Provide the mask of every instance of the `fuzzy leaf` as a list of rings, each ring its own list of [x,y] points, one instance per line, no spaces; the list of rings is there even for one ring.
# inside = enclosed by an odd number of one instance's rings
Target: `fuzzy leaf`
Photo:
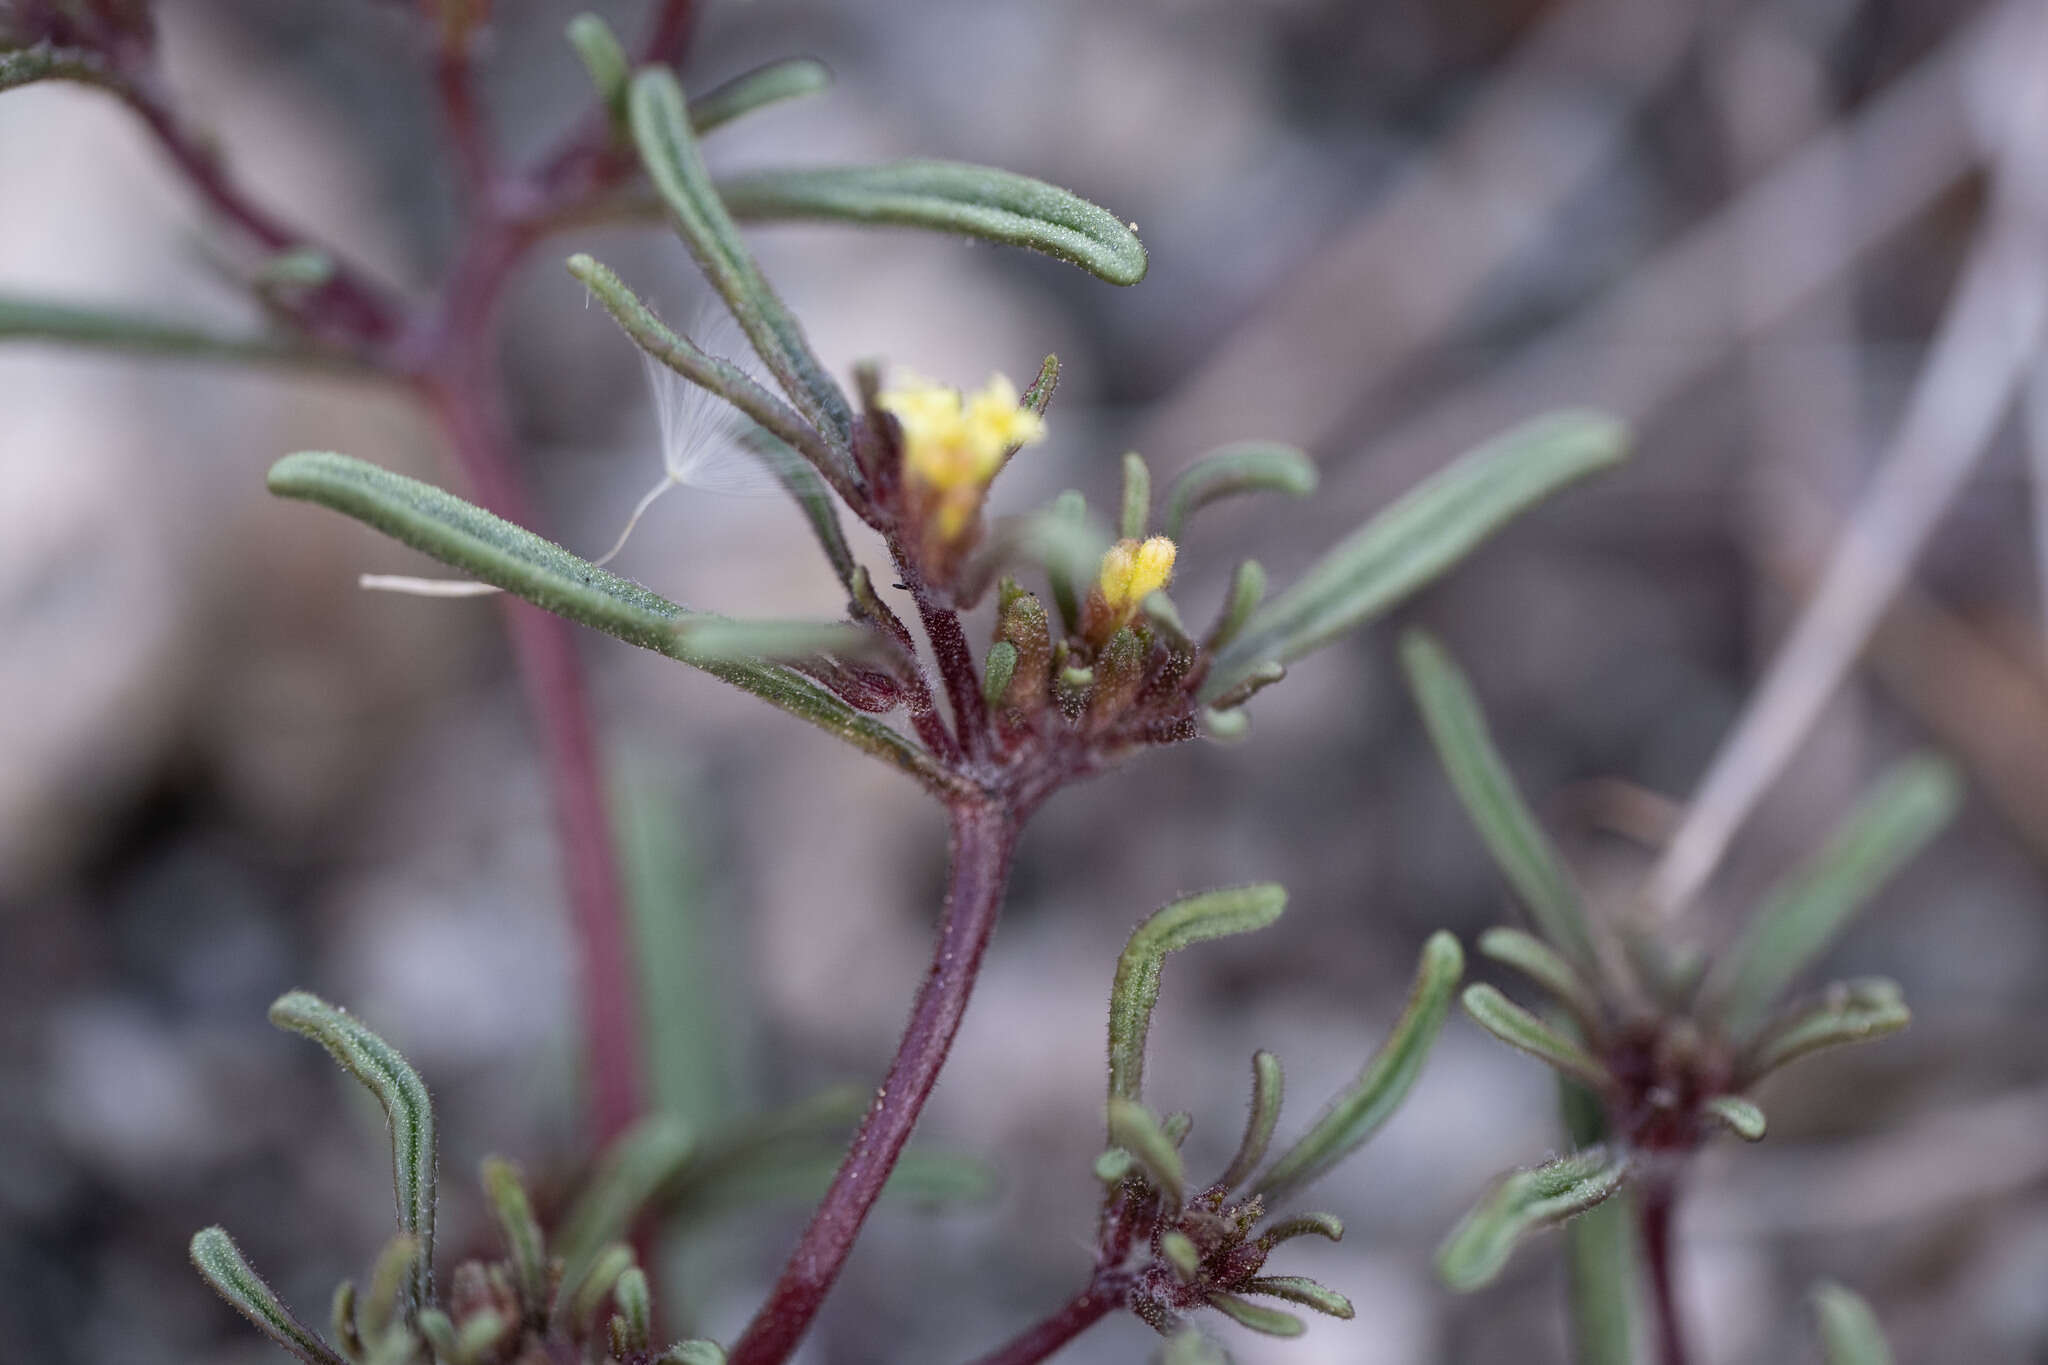
[[[1387,1039],[1367,1062],[1355,1081],[1333,1098],[1316,1124],[1268,1170],[1253,1186],[1271,1203],[1315,1180],[1362,1145],[1398,1110],[1418,1076],[1444,1024],[1450,999],[1464,968],[1463,953],[1453,935],[1439,931],[1425,943],[1406,1004]]]
[[[1348,1320],[1355,1316],[1354,1307],[1346,1296],[1309,1278],[1297,1276],[1268,1276],[1253,1279],[1245,1285],[1246,1291],[1283,1299],[1339,1319]]]
[[[813,58],[801,57],[773,61],[735,77],[690,101],[688,108],[692,130],[701,136],[768,105],[823,92],[832,84],[832,72],[824,63]]]
[[[627,117],[626,104],[631,74],[630,60],[612,29],[596,14],[586,12],[574,16],[566,27],[566,37],[582,62],[600,101],[617,129],[624,129]]]
[[[1810,1294],[1822,1338],[1827,1365],[1892,1365],[1893,1355],[1876,1317],[1865,1300],[1837,1283],[1821,1282]]]
[[[1294,447],[1264,442],[1249,442],[1224,447],[1197,460],[1176,479],[1169,494],[1164,534],[1179,544],[1188,520],[1196,510],[1222,498],[1253,492],[1274,492],[1297,498],[1309,496],[1319,484],[1317,467],[1307,455]]]
[[[1098,1180],[1107,1185],[1118,1185],[1131,1174],[1135,1166],[1135,1161],[1130,1152],[1121,1147],[1113,1147],[1100,1154],[1093,1165],[1093,1171]]]
[[[1440,644],[1422,631],[1409,631],[1401,641],[1402,662],[1432,741],[1459,797],[1492,856],[1546,937],[1579,965],[1594,962],[1594,952],[1581,898],[1562,860],[1523,799],[1492,740],[1476,698],[1464,675]]]
[[[797,322],[761,274],[703,166],[687,113],[682,88],[671,72],[649,67],[635,75],[628,98],[630,128],[650,181],[668,209],[671,222],[705,276],[724,301],[768,369],[803,416],[839,450],[848,448],[853,418],[845,397],[811,350]]]
[[[1065,190],[1028,177],[981,166],[934,160],[906,160],[877,165],[767,171],[721,180],[717,189],[736,217],[755,220],[824,219],[924,229],[969,236],[1041,252],[1077,266],[1112,284],[1131,285],[1143,279],[1149,262],[1135,231],[1109,212]]]
[[[727,1355],[719,1345],[708,1340],[697,1339],[672,1345],[657,1359],[657,1365],[726,1365]]]
[[[1107,1108],[1109,1140],[1130,1153],[1144,1172],[1149,1183],[1164,1196],[1170,1206],[1177,1207],[1184,1201],[1185,1174],[1177,1148],[1156,1118],[1142,1104],[1119,1095],[1112,1095]]]
[[[490,1157],[482,1163],[482,1180],[505,1243],[523,1309],[532,1316],[544,1311],[548,1302],[548,1261],[544,1241],[516,1166],[502,1158]]]
[[[1508,1044],[1539,1058],[1568,1076],[1596,1090],[1609,1086],[1612,1078],[1600,1062],[1535,1015],[1513,1003],[1492,986],[1481,982],[1468,988],[1460,1000],[1469,1017]]]
[[[248,1264],[226,1231],[215,1225],[195,1234],[190,1243],[190,1258],[200,1274],[227,1302],[276,1343],[309,1365],[346,1365],[342,1358],[318,1335],[298,1320]]]
[[[1520,1239],[1534,1230],[1559,1223],[1600,1203],[1621,1187],[1630,1168],[1627,1156],[1598,1145],[1531,1170],[1515,1172],[1500,1181],[1492,1192],[1458,1224],[1438,1253],[1439,1274],[1454,1291],[1467,1292],[1484,1286],[1497,1276]]]
[[[1240,562],[1234,572],[1230,593],[1225,606],[1206,642],[1210,651],[1219,650],[1236,637],[1264,596],[1266,584],[1266,575],[1261,563],[1248,559]]]
[[[753,620],[708,617],[687,621],[676,630],[683,647],[703,659],[736,662],[761,659],[784,662],[822,656],[887,664],[901,658],[896,647],[875,630],[849,621]]]
[[[1296,583],[1255,613],[1239,638],[1217,656],[1202,699],[1222,694],[1259,663],[1297,659],[1387,610],[1449,570],[1499,528],[1558,489],[1620,462],[1625,453],[1625,430],[1610,417],[1569,411],[1534,420],[1471,452],[1420,485],[1330,551]]]
[[[1760,1141],[1766,1134],[1767,1122],[1765,1114],[1755,1103],[1739,1095],[1725,1094],[1709,1098],[1701,1106],[1702,1113],[1720,1123],[1735,1135],[1748,1142]]]
[[[394,1179],[399,1224],[418,1244],[410,1289],[414,1309],[432,1303],[437,1151],[431,1101],[424,1083],[399,1052],[345,1011],[301,990],[280,997],[269,1009],[269,1020],[277,1027],[303,1035],[321,1044],[341,1067],[370,1090],[384,1110],[391,1130]]]
[[[1569,1010],[1583,1023],[1600,1019],[1601,1008],[1591,989],[1573,966],[1542,940],[1521,930],[1504,927],[1494,927],[1485,931],[1478,941],[1479,951],[1485,956],[1521,971]]]
[[[583,560],[551,542],[437,488],[340,454],[306,452],[288,456],[271,468],[268,486],[277,495],[313,502],[352,517],[456,569],[576,622],[689,664],[757,696],[936,787],[952,782],[924,751],[893,730],[864,715],[791,670],[774,664],[704,658],[690,650],[677,633],[680,626],[709,619]]]
[[[1769,894],[1726,959],[1716,990],[1729,1031],[1739,1038],[1753,1034],[1787,985],[1828,947],[1867,900],[1949,822],[1959,801],[1959,783],[1952,767],[1940,758],[1921,754],[1896,766],[1837,828],[1822,849]]]
[[[1233,1294],[1213,1292],[1207,1296],[1208,1303],[1248,1329],[1276,1337],[1287,1338],[1301,1336],[1306,1330],[1306,1323],[1293,1314],[1252,1302]]]
[[[1141,1098],[1144,1055],[1152,1010],[1157,1000],[1164,957],[1197,942],[1257,930],[1273,923],[1285,909],[1286,891],[1278,884],[1265,883],[1213,891],[1175,901],[1155,912],[1133,931],[1119,959],[1113,983],[1109,1017],[1109,1094],[1132,1101]]]
[[[403,1302],[420,1258],[420,1245],[417,1239],[406,1233],[399,1233],[385,1243],[374,1260],[367,1290],[359,1307],[357,1319],[361,1335],[370,1346],[372,1356],[378,1355],[384,1342],[395,1329],[404,1327]]]
[[[1278,1056],[1262,1049],[1253,1055],[1253,1084],[1246,1128],[1238,1149],[1229,1166],[1217,1182],[1227,1189],[1234,1189],[1250,1177],[1265,1157],[1281,1111],[1284,1092],[1284,1076]]]
[[[622,1276],[634,1267],[634,1250],[626,1243],[615,1243],[603,1248],[596,1257],[581,1264],[569,1263],[557,1291],[555,1302],[555,1321],[572,1324],[571,1331],[577,1331],[590,1322]]]
[[[985,704],[992,708],[999,705],[1007,692],[1014,677],[1020,655],[1016,645],[1006,640],[999,640],[991,645],[986,656],[983,674],[983,694]]]
[[[311,370],[371,378],[375,372],[362,360],[347,353],[289,337],[233,336],[162,319],[60,302],[18,297],[0,297],[0,341],[30,341],[146,355],[159,358],[225,362]]]
[[[1159,1243],[1160,1251],[1171,1267],[1184,1283],[1195,1283],[1199,1277],[1201,1256],[1199,1249],[1191,1238],[1177,1229],[1169,1229],[1160,1234]]]
[[[1231,1358],[1222,1346],[1192,1327],[1187,1327],[1175,1332],[1156,1357],[1156,1365],[1230,1365]]]
[[[1049,549],[1057,552],[1042,554],[1050,588],[1066,634],[1072,635],[1080,626],[1080,600],[1077,584],[1091,581],[1101,550],[1087,524],[1087,510],[1084,496],[1076,490],[1064,490],[1039,520]]]
[[[1897,984],[1877,977],[1851,982],[1831,984],[1819,999],[1788,1010],[1760,1036],[1745,1057],[1741,1072],[1746,1081],[1753,1081],[1805,1055],[1830,1047],[1873,1040],[1903,1030],[1912,1018]]]
[[[1274,1247],[1297,1237],[1309,1235],[1321,1236],[1334,1243],[1343,1240],[1343,1222],[1334,1214],[1316,1212],[1292,1216],[1275,1222],[1263,1231],[1258,1240],[1261,1247],[1269,1251]]]

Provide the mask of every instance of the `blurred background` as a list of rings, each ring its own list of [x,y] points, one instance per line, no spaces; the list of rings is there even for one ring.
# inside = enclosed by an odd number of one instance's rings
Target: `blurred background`
[[[753,234],[764,262],[834,367],[877,355],[959,385],[1064,359],[1049,441],[1015,463],[996,500],[1014,511],[1072,485],[1107,506],[1127,447],[1165,477],[1220,442],[1262,435],[1304,445],[1326,472],[1316,501],[1223,506],[1183,546],[1177,600],[1206,620],[1237,557],[1255,553],[1283,583],[1321,547],[1481,437],[1550,406],[1592,403],[1637,423],[1633,464],[1540,508],[1399,614],[1441,632],[1470,669],[1511,765],[1598,890],[1632,887],[1669,812],[1698,783],[1889,438],[1985,212],[1995,8],[1965,0],[986,0],[708,4],[686,78],[698,89],[778,55],[823,57],[834,90],[748,118],[709,144],[714,169],[928,155],[989,162],[1067,185],[1139,226],[1152,272],[1126,291],[1028,254],[907,233],[787,226]],[[483,1236],[476,1160],[501,1150],[558,1191],[582,1163],[575,977],[546,790],[498,615],[489,604],[361,593],[358,572],[432,573],[424,561],[332,514],[265,496],[261,472],[289,449],[335,449],[460,487],[424,416],[370,384],[5,346],[0,371],[0,1355],[37,1365],[272,1360],[184,1262],[190,1232],[218,1220],[310,1318],[388,1235],[387,1151],[378,1122],[317,1051],[266,1026],[267,1002],[296,985],[349,1005],[406,1052],[436,1089],[448,1248]],[[989,1349],[1085,1281],[1097,1191],[1104,1005],[1115,954],[1138,917],[1180,892],[1261,878],[1292,889],[1278,927],[1174,958],[1155,1027],[1149,1097],[1194,1112],[1193,1167],[1219,1166],[1238,1136],[1250,1052],[1285,1058],[1297,1128],[1383,1036],[1430,930],[1470,935],[1514,912],[1415,723],[1382,626],[1316,656],[1257,704],[1249,743],[1165,750],[1056,800],[1028,832],[1005,922],[919,1142],[987,1163],[994,1192],[965,1208],[882,1207],[801,1360],[943,1362]],[[1683,1213],[1681,1279],[1706,1361],[1818,1360],[1802,1294],[1827,1274],[1875,1301],[1903,1360],[2048,1361],[2048,663],[2026,422],[2002,428],[1866,653],[1686,924],[1708,946],[1910,746],[1943,746],[1971,779],[1962,819],[1886,890],[1827,966],[1899,978],[1917,1015],[1907,1034],[1792,1069],[1765,1089],[1769,1141],[1705,1154]],[[643,927],[640,958],[664,1102],[702,1123],[879,1077],[924,964],[944,870],[943,824],[914,786],[698,673],[583,634]],[[158,7],[174,91],[264,201],[416,290],[448,262],[456,219],[413,14],[368,0],[176,0]],[[1349,1293],[1359,1316],[1277,1345],[1219,1326],[1243,1361],[1406,1365],[1566,1360],[1560,1243],[1535,1241],[1489,1291],[1455,1299],[1433,1280],[1431,1250],[1494,1173],[1559,1146],[1550,1075],[1455,1016],[1406,1110],[1311,1200],[1345,1218],[1343,1245],[1293,1243],[1287,1264]],[[0,98],[0,288],[243,324],[195,202],[122,107],[85,87],[35,86]],[[552,537],[595,555],[660,471],[652,405],[633,349],[558,265],[588,248],[682,320],[704,303],[681,247],[657,230],[589,229],[543,244],[516,280],[500,323],[522,461]],[[779,502],[684,491],[655,504],[616,567],[679,601],[745,615],[833,613],[832,577]],[[554,0],[498,0],[482,90],[510,154],[542,146],[588,99]],[[696,1224],[669,1267],[668,1311],[729,1338],[761,1296],[807,1211],[796,1202]],[[1060,1356],[1075,1363],[1143,1360],[1153,1337],[1121,1318]],[[643,12],[598,4],[623,34]]]

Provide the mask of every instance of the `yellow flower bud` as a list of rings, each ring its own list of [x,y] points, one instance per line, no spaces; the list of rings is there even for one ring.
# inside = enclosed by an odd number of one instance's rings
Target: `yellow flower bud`
[[[877,396],[878,406],[895,416],[902,430],[903,461],[907,481],[930,507],[939,538],[950,541],[964,532],[979,509],[984,492],[1011,449],[1041,441],[1045,432],[1040,414],[1023,405],[1012,381],[995,374],[982,389],[970,395],[911,376]]]
[[[1141,542],[1133,539],[1120,540],[1104,555],[1099,569],[1098,584],[1103,604],[1111,621],[1118,626],[1129,622],[1146,596],[1167,587],[1176,557],[1176,545],[1165,536],[1153,536]]]

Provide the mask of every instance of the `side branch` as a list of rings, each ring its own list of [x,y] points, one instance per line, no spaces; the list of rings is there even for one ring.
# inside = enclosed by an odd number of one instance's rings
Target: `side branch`
[[[1035,1365],[1049,1357],[1122,1305],[1124,1296],[1120,1288],[1106,1284],[1099,1279],[1054,1314],[1027,1329],[1001,1347],[977,1359],[973,1365]]]
[[[897,1052],[882,1085],[830,1187],[769,1296],[731,1353],[731,1365],[779,1365],[792,1354],[842,1269],[863,1224],[907,1142],[944,1063],[966,1007],[1003,898],[1018,830],[1011,812],[979,801],[954,807],[951,813],[951,864],[948,892],[934,955]]]

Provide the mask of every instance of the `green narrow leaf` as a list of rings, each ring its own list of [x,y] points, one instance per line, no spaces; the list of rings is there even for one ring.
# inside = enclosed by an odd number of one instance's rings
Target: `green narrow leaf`
[[[601,1160],[587,1187],[562,1220],[556,1238],[556,1252],[565,1265],[563,1286],[580,1284],[608,1245],[625,1239],[646,1207],[683,1166],[693,1148],[688,1128],[673,1116],[656,1115],[642,1120],[614,1143]]]
[[[1785,987],[1827,949],[1865,902],[1951,820],[1961,789],[1952,766],[1940,759],[1923,753],[1894,767],[1833,833],[1823,848],[1769,894],[1724,962],[1725,974],[1717,977],[1716,998],[1721,1001],[1727,1028],[1738,1038],[1753,1034]]]
[[[1311,1279],[1299,1276],[1267,1276],[1251,1279],[1245,1286],[1247,1292],[1276,1297],[1343,1320],[1352,1319],[1355,1315],[1354,1307],[1346,1296]]]
[[[1300,1336],[1306,1331],[1306,1323],[1293,1314],[1252,1302],[1233,1294],[1213,1292],[1206,1296],[1208,1303],[1246,1328],[1268,1335],[1284,1338]]]
[[[1239,1148],[1219,1182],[1225,1189],[1234,1189],[1248,1179],[1264,1159],[1279,1118],[1284,1096],[1284,1076],[1278,1056],[1268,1051],[1256,1051],[1252,1059],[1253,1083],[1246,1127]]]
[[[602,104],[616,128],[623,130],[627,119],[627,97],[631,74],[630,60],[612,29],[596,14],[586,12],[573,16],[566,28],[566,37],[581,59]]]
[[[1248,559],[1239,563],[1234,573],[1229,597],[1217,622],[1210,632],[1206,644],[1212,652],[1222,648],[1234,639],[1264,596],[1266,581],[1265,570],[1257,561]]]
[[[1811,1298],[1822,1338],[1827,1365],[1892,1365],[1893,1355],[1875,1315],[1865,1300],[1838,1283],[1823,1281],[1812,1290]]]
[[[1119,959],[1113,983],[1109,1017],[1109,1095],[1132,1101],[1141,1098],[1144,1055],[1152,1010],[1157,1000],[1164,957],[1194,943],[1264,928],[1278,918],[1286,905],[1286,889],[1271,882],[1208,892],[1168,903],[1134,929]]]
[[[434,1359],[447,1365],[457,1365],[458,1344],[453,1320],[444,1310],[429,1307],[417,1315],[417,1334],[427,1343]]]
[[[682,87],[670,71],[651,67],[636,74],[628,98],[631,131],[651,182],[669,210],[671,221],[703,273],[725,302],[760,357],[804,417],[842,452],[852,438],[852,413],[845,396],[812,352],[800,327],[758,269],[704,167],[690,125]]]
[[[1737,1136],[1748,1142],[1760,1141],[1766,1134],[1767,1121],[1763,1111],[1753,1102],[1739,1095],[1725,1094],[1709,1098],[1700,1107],[1702,1113],[1720,1123]]]
[[[420,1243],[408,1233],[398,1233],[385,1244],[374,1261],[368,1287],[359,1309],[358,1320],[362,1335],[371,1348],[370,1357],[381,1365],[387,1340],[395,1329],[403,1327],[402,1302],[420,1259]]]
[[[1078,490],[1065,490],[1055,499],[1047,513],[1038,519],[1045,531],[1063,527],[1064,533],[1049,537],[1051,548],[1059,552],[1042,555],[1051,591],[1066,634],[1071,635],[1080,628],[1080,599],[1076,584],[1092,581],[1094,564],[1077,562],[1084,555],[1080,539],[1087,535],[1087,515],[1085,499]]]
[[[1342,1240],[1343,1224],[1335,1214],[1317,1212],[1291,1216],[1273,1223],[1258,1237],[1259,1245],[1268,1251],[1284,1242],[1301,1236],[1314,1235],[1323,1237],[1334,1243]]]
[[[1897,985],[1880,977],[1830,985],[1818,1000],[1792,1007],[1764,1031],[1744,1057],[1740,1072],[1746,1084],[1810,1053],[1834,1046],[1871,1041],[1902,1030],[1910,1023],[1911,1014]]]
[[[705,659],[738,662],[763,659],[785,663],[820,656],[884,664],[898,662],[902,657],[894,643],[866,625],[845,621],[754,620],[708,617],[688,621],[676,628],[680,641],[691,653]]]
[[[558,1288],[555,1303],[555,1321],[571,1323],[570,1332],[577,1332],[592,1320],[621,1277],[634,1266],[634,1254],[631,1247],[623,1243],[616,1243],[603,1248],[596,1257],[580,1266],[570,1263]]]
[[[1056,354],[1048,354],[1043,361],[1038,375],[1022,395],[1021,404],[1042,416],[1049,406],[1057,387],[1061,371],[1060,363]]]
[[[1519,970],[1544,989],[1583,1024],[1590,1024],[1601,1019],[1602,1009],[1592,990],[1574,967],[1542,940],[1518,929],[1496,926],[1482,933],[1477,945],[1483,955]]]
[[[1496,1184],[1495,1189],[1456,1226],[1438,1253],[1438,1269],[1445,1282],[1457,1292],[1469,1292],[1491,1282],[1505,1265],[1516,1244],[1531,1231],[1562,1222],[1600,1203],[1621,1188],[1630,1167],[1625,1154],[1598,1145],[1530,1170],[1514,1172]]]
[[[1159,1236],[1159,1251],[1183,1283],[1195,1283],[1199,1277],[1201,1256],[1199,1249],[1192,1239],[1178,1229],[1169,1229]]]
[[[1019,651],[1014,644],[1006,640],[1000,640],[991,645],[985,660],[983,676],[984,703],[992,709],[998,706],[1007,692],[1015,673],[1019,658]]]
[[[1143,1104],[1120,1095],[1111,1095],[1107,1108],[1109,1141],[1130,1153],[1144,1172],[1150,1184],[1164,1196],[1170,1206],[1177,1207],[1185,1200],[1185,1174],[1178,1150],[1159,1122]]]
[[[731,1165],[714,1179],[692,1183],[676,1204],[669,1224],[673,1228],[699,1225],[717,1217],[772,1204],[812,1205],[824,1196],[844,1157],[844,1146],[806,1151],[784,1151]],[[901,1156],[884,1187],[885,1199],[927,1208],[987,1203],[999,1188],[994,1172],[984,1163],[966,1156],[912,1149]]]
[[[363,1356],[363,1343],[357,1328],[357,1302],[355,1284],[350,1280],[343,1280],[337,1286],[331,1301],[330,1314],[331,1331],[342,1355],[354,1362]]]
[[[548,1303],[548,1262],[544,1241],[516,1166],[501,1157],[488,1157],[482,1164],[482,1181],[504,1239],[522,1309],[531,1317],[544,1311]]]
[[[1572,1219],[1565,1228],[1569,1291],[1576,1365],[1633,1365],[1635,1304],[1639,1274],[1636,1259],[1636,1232],[1630,1193],[1624,1188],[1599,1205]]]
[[[586,561],[532,533],[437,488],[340,454],[302,452],[278,461],[269,474],[271,492],[315,503],[352,517],[452,567],[564,617],[696,667],[757,696],[916,777],[933,790],[948,789],[954,782],[923,750],[892,729],[859,712],[792,670],[763,662],[741,662],[700,657],[679,638],[678,626],[707,619]]]
[[[1164,1346],[1157,1358],[1157,1365],[1230,1365],[1230,1357],[1222,1347],[1193,1327],[1186,1327],[1174,1334]]]
[[[1112,1186],[1119,1184],[1130,1175],[1135,1167],[1135,1160],[1128,1151],[1120,1147],[1112,1147],[1100,1155],[1093,1164],[1093,1171],[1099,1181]]]
[[[1127,452],[1123,458],[1123,487],[1120,532],[1123,539],[1141,540],[1145,538],[1150,519],[1151,481],[1148,467],[1142,456],[1135,452]]]
[[[1598,1091],[1612,1085],[1612,1078],[1603,1064],[1536,1016],[1511,1001],[1489,984],[1481,983],[1467,988],[1460,1000],[1469,1017],[1503,1041],[1546,1062],[1564,1074]]]
[[[0,297],[0,341],[26,341],[147,355],[162,358],[236,363],[302,369],[366,378],[385,377],[364,361],[348,353],[290,337],[233,336],[156,318],[58,302],[18,297]]]
[[[1316,465],[1305,453],[1291,446],[1264,442],[1247,442],[1223,447],[1196,461],[1176,479],[1169,494],[1164,533],[1178,544],[1182,539],[1188,519],[1200,508],[1226,497],[1255,492],[1273,492],[1300,499],[1313,493],[1320,481]]]
[[[1112,284],[1134,285],[1144,277],[1149,262],[1134,230],[1109,212],[1065,190],[1031,178],[981,166],[934,160],[906,160],[878,165],[765,171],[719,181],[719,191],[735,217],[754,220],[819,219],[916,228],[969,236],[1041,252],[1077,266]]]
[[[727,1356],[724,1350],[713,1341],[698,1339],[676,1344],[663,1353],[658,1359],[657,1365],[726,1365]]]
[[[1286,662],[1306,654],[1381,613],[1445,573],[1509,520],[1570,483],[1619,463],[1625,453],[1625,430],[1611,418],[1587,413],[1560,413],[1532,421],[1473,451],[1410,492],[1326,554],[1303,578],[1255,613],[1237,640],[1217,657],[1203,695],[1205,700],[1228,690],[1252,667],[1270,660]]]
[[[511,1324],[496,1310],[485,1308],[473,1313],[465,1319],[458,1331],[456,1345],[456,1356],[461,1365],[473,1365],[494,1355],[498,1350]]]
[[[418,1244],[410,1289],[410,1305],[415,1309],[432,1303],[437,1154],[433,1111],[426,1086],[399,1052],[349,1014],[305,991],[291,991],[274,1002],[268,1011],[272,1025],[319,1042],[343,1069],[370,1090],[385,1112],[391,1132],[398,1223]]]
[[[1334,1097],[1317,1123],[1256,1182],[1254,1187],[1270,1204],[1315,1180],[1363,1144],[1398,1110],[1418,1076],[1444,1024],[1450,999],[1464,968],[1463,954],[1454,936],[1439,930],[1425,943],[1407,1001],[1389,1036],[1363,1068],[1354,1082]]]
[[[1435,748],[1462,803],[1488,849],[1547,939],[1581,966],[1596,961],[1582,902],[1564,863],[1521,796],[1490,735],[1477,700],[1465,676],[1441,645],[1422,631],[1408,631],[1401,640],[1402,663]]]
[[[832,83],[832,73],[825,63],[813,58],[799,57],[773,61],[731,79],[688,102],[689,118],[694,132],[701,136],[754,111],[776,103],[824,92]]]
[[[196,1233],[190,1243],[190,1258],[201,1276],[234,1308],[274,1342],[310,1365],[346,1365],[341,1356],[312,1330],[299,1321],[249,1265],[224,1228],[213,1226]]]

